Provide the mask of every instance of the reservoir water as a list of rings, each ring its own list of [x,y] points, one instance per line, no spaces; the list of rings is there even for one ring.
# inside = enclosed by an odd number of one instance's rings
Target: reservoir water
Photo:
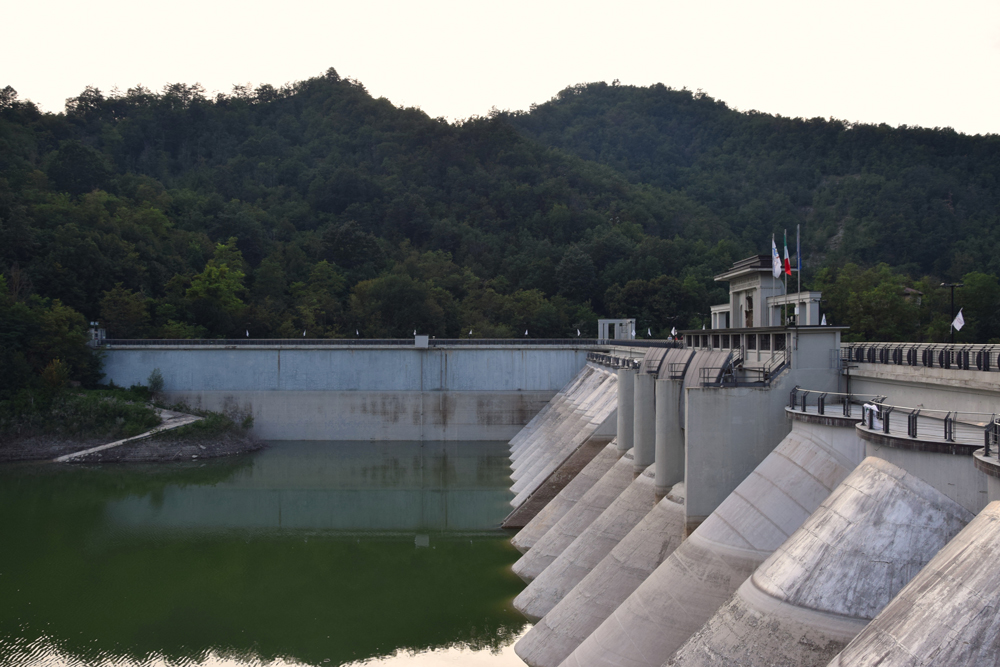
[[[388,665],[404,667],[462,664],[495,667],[524,664],[513,655],[512,643],[528,628],[510,602],[524,586],[509,568],[519,555],[498,525],[509,509],[510,485],[506,442],[275,442],[257,454],[230,459],[143,466],[62,466],[50,463],[0,466],[0,664],[24,667],[39,665]]]

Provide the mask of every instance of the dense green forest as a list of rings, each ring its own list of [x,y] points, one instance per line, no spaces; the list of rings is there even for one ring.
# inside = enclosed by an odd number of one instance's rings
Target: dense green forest
[[[855,339],[943,340],[948,334],[948,297],[941,281],[964,281],[956,296],[968,323],[959,340],[1000,340],[1000,256],[1000,136],[966,136],[948,129],[897,128],[739,112],[700,92],[599,83],[571,87],[527,112],[499,112],[452,123],[370,96],[361,83],[329,70],[322,76],[285,86],[235,87],[231,94],[208,98],[199,85],[171,84],[158,93],[139,87],[107,95],[91,87],[67,101],[65,113],[44,114],[9,87],[0,92],[0,355],[6,375],[0,397],[47,373],[91,383],[98,372],[77,350],[89,320],[100,320],[111,337],[404,337],[416,331],[440,337],[533,337],[594,336],[598,315],[638,317],[638,329],[662,338],[672,328],[701,327],[710,306],[727,298],[713,277],[739,258],[769,251],[770,236],[802,224],[803,285],[824,291],[829,322],[848,325]],[[904,295],[905,287],[923,292],[921,300]]]

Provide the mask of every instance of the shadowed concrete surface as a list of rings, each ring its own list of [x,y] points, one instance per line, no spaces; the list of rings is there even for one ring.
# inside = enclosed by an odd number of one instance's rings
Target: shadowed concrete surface
[[[795,531],[860,461],[862,448],[853,429],[794,421],[792,431],[688,538],[564,661],[564,665],[587,667],[603,665],[659,667],[728,600],[747,577]],[[686,481],[686,494],[690,491],[690,481]]]
[[[633,479],[631,455],[627,453],[621,457],[614,464],[553,527],[542,536],[531,549],[514,564],[513,571],[527,582],[532,581],[545,569],[610,506],[613,501],[630,485]]]
[[[833,667],[906,667],[950,665],[994,666],[1000,663],[1000,572],[997,566],[997,555],[1000,551],[1000,502],[992,502],[932,559],[920,572],[829,665]]]
[[[888,462],[872,457],[862,462],[801,527],[745,581],[734,596],[665,664],[673,667],[728,665],[743,667],[801,667],[826,665],[973,517],[971,513],[923,481]]]
[[[683,482],[674,486],[667,497],[663,498],[611,551],[603,560],[529,631],[515,646],[516,653],[531,667],[556,667],[627,598],[682,541],[685,523],[683,506],[684,486]]]
[[[655,504],[655,485],[653,479],[653,468],[650,464],[569,546],[514,599],[514,606],[532,621],[536,621],[546,614],[595,567],[649,512]]]
[[[612,439],[587,465],[512,538],[511,543],[523,554],[533,547],[539,539],[553,527],[614,464],[618,460],[617,443]]]

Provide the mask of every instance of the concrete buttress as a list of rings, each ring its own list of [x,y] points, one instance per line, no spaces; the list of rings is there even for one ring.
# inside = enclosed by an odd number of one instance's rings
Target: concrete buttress
[[[735,667],[823,667],[973,518],[973,514],[917,477],[877,457],[866,458],[786,542],[779,547],[741,586],[735,595],[665,663],[670,667],[689,667],[725,664]]]

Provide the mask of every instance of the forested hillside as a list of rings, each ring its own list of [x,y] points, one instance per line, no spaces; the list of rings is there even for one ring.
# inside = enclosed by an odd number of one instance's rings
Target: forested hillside
[[[31,348],[28,331],[52,330],[55,337],[79,336],[87,320],[100,319],[113,337],[391,337],[425,333],[437,336],[540,336],[595,335],[598,315],[638,317],[638,328],[662,337],[672,328],[701,327],[710,304],[725,301],[725,291],[711,279],[740,257],[769,251],[770,236],[803,225],[804,285],[826,290],[829,321],[852,325],[858,338],[940,338],[947,334],[947,294],[939,282],[966,279],[958,294],[970,325],[961,335],[972,341],[1000,337],[998,272],[1000,137],[970,137],[946,130],[869,126],[737,112],[699,92],[599,84],[572,87],[528,112],[500,112],[451,124],[370,96],[360,82],[339,77],[332,68],[323,76],[278,88],[262,86],[208,99],[200,87],[177,84],[155,93],[141,87],[106,95],[88,87],[59,114],[43,114],[9,87],[0,93],[0,264],[6,283],[0,304],[4,365],[37,375],[58,353]],[[925,292],[922,301],[903,297],[904,285]]]

